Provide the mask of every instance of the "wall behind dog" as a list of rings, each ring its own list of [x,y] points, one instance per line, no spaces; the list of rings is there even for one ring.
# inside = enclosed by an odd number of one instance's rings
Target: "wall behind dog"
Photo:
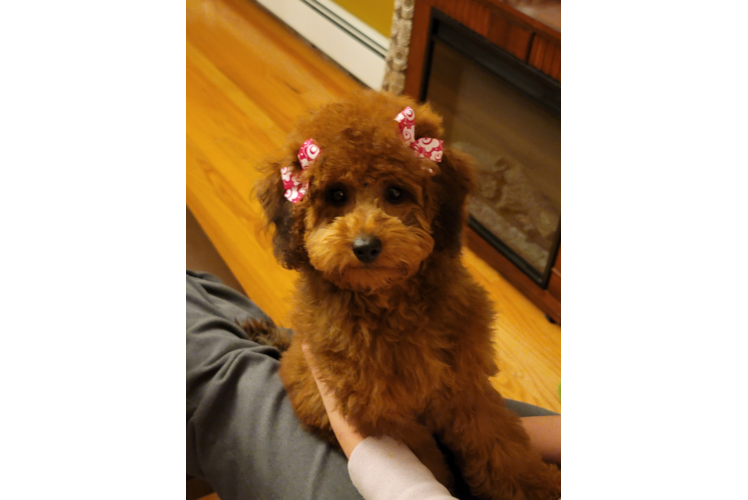
[[[334,0],[334,2],[351,14],[383,35],[389,38],[391,26],[395,0]]]

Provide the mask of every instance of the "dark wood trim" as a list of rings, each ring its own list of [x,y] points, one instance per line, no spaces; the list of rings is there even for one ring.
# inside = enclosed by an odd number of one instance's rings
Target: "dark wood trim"
[[[553,78],[559,81],[561,80],[561,49],[560,45],[540,37],[535,36],[533,40],[528,59],[529,64],[539,69]]]
[[[479,257],[500,273],[522,293],[526,296],[546,314],[556,322],[561,324],[560,281],[560,274],[552,273],[551,280],[555,275],[558,279],[558,299],[547,291],[542,289],[510,261],[469,227],[466,231],[467,246]]]
[[[550,279],[546,290],[553,298],[560,302],[561,298],[561,278],[560,274],[554,269],[551,273]]]
[[[561,35],[561,55],[562,61],[560,79],[563,83],[748,83],[748,33],[569,33]]]
[[[530,31],[537,33],[550,40],[557,41],[560,45],[561,33],[555,29],[517,10],[511,6],[499,0],[472,0],[490,6],[492,10],[524,28]]]
[[[485,38],[490,42],[560,81],[561,38],[559,32],[510,7],[499,0],[416,0],[412,29],[404,93],[419,100],[429,36],[432,8],[436,8],[457,21]]]
[[[491,16],[491,21],[487,39],[495,45],[502,48],[516,57],[524,61],[527,60],[531,39],[534,37],[531,31],[525,29],[518,25],[511,22],[504,17],[492,11]]]

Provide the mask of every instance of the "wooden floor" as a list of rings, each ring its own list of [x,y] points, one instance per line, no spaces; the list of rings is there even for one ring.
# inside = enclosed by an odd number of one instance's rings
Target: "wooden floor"
[[[258,202],[249,195],[257,177],[253,165],[279,148],[296,119],[321,104],[339,99],[361,85],[251,0],[187,0],[186,74],[187,86],[187,204],[194,215],[248,295],[277,322],[287,326],[288,298],[292,291],[295,273],[282,268],[273,258],[270,234],[263,232],[263,220]],[[500,313],[494,326],[500,372],[493,382],[505,397],[529,402],[560,412],[559,396],[561,340],[560,327],[549,323],[541,312],[491,268],[466,249],[463,261],[475,277],[489,292]]]

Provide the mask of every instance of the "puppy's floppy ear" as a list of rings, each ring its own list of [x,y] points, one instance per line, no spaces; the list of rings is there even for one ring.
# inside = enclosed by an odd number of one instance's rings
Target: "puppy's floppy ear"
[[[273,239],[274,254],[284,267],[291,269],[297,269],[308,260],[303,238],[304,236],[303,211],[284,197],[284,190],[281,174],[281,167],[293,164],[296,171],[300,170],[297,159],[290,156],[280,160],[270,160],[258,167],[264,176],[255,184],[255,193],[264,210],[268,225],[273,224],[275,228]]]
[[[435,186],[435,192],[438,205],[437,213],[432,222],[432,235],[435,241],[435,251],[445,251],[454,256],[459,255],[462,242],[461,238],[464,224],[467,219],[466,200],[468,195],[474,188],[474,176],[471,158],[465,154],[445,146],[442,161],[438,164],[440,172],[431,179]]]

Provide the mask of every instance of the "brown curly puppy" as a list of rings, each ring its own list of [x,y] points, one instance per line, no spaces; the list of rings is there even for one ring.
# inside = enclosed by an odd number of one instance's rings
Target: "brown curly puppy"
[[[440,164],[420,157],[404,141],[395,118],[408,105],[415,110],[415,137],[442,137],[441,119],[425,105],[418,105],[408,98],[363,91],[346,102],[329,105],[298,125],[283,156],[261,166],[265,177],[258,185],[258,195],[270,223],[275,224],[274,245],[276,255],[285,266],[299,271],[300,277],[291,319],[296,334],[282,358],[280,374],[300,421],[335,443],[321,399],[301,349],[302,341],[308,344],[318,362],[322,377],[335,393],[345,416],[364,436],[388,435],[406,443],[442,482],[449,484],[449,472],[433,436],[454,453],[462,474],[474,494],[485,499],[551,499],[560,498],[560,471],[534,453],[518,418],[506,409],[502,398],[488,379],[497,372],[491,338],[492,307],[484,290],[473,280],[461,262],[460,254],[466,197],[474,182],[468,157],[446,147]],[[280,169],[287,166],[308,185],[308,192],[295,204],[285,198]],[[309,168],[302,171],[297,154],[302,143],[311,137],[322,152]]]

